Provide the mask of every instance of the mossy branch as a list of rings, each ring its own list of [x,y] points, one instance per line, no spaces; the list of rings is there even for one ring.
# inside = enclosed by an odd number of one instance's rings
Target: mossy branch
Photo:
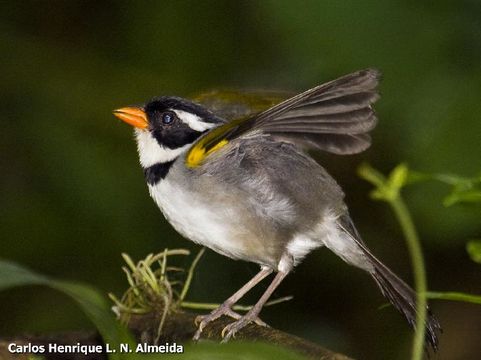
[[[174,281],[175,275],[182,275],[184,269],[168,265],[168,259],[174,256],[189,255],[189,251],[181,249],[166,250],[156,255],[150,254],[144,259],[136,263],[126,254],[122,255],[127,265],[123,269],[126,275],[129,287],[120,299],[110,293],[110,297],[116,305],[112,308],[119,318],[131,331],[138,343],[156,344],[175,343],[190,346],[186,352],[195,351],[195,344],[189,345],[197,329],[195,322],[196,314],[183,311],[184,307],[207,309],[217,306],[217,304],[204,304],[185,301],[194,272],[203,250],[197,255],[185,277],[185,281]],[[350,360],[347,356],[335,353],[311,342],[275,329],[254,324],[249,324],[236,334],[236,340],[263,342],[290,350],[307,358],[330,360]],[[98,345],[104,345],[100,334],[85,332],[70,332],[49,336],[21,336],[10,339],[0,339],[0,360],[18,359],[17,355],[8,353],[8,343],[45,345],[51,343],[75,345],[76,343]],[[220,342],[222,329],[233,320],[226,317],[222,317],[206,326],[203,332],[201,341],[210,340]],[[107,359],[107,355],[95,353],[79,357],[74,354],[42,354],[42,359],[85,359]],[[250,306],[239,306],[236,310],[248,310]],[[286,297],[272,301],[271,304],[286,300]],[[24,358],[31,360],[30,356]]]
[[[196,314],[182,311],[171,312],[165,317],[160,338],[157,331],[161,320],[159,314],[153,313],[131,316],[128,326],[135,336],[137,341],[152,344],[158,339],[160,344],[174,342],[185,345],[190,342],[196,330],[194,323]],[[249,324],[236,335],[236,340],[263,342],[291,350],[309,359],[334,360],[353,360],[345,355],[333,352],[318,345],[293,335],[268,327],[262,327],[255,324]],[[65,344],[80,344],[103,345],[102,338],[97,332],[69,332],[50,335],[42,335],[38,336],[24,335],[6,339],[0,339],[0,359],[5,360],[32,360],[27,353],[25,356],[8,353],[8,344],[14,342],[20,345],[31,343],[39,345],[46,345],[50,343]],[[107,355],[94,353],[85,355],[65,354],[57,353],[53,354],[42,354],[42,360],[107,360]],[[232,319],[223,317],[211,323],[206,327],[203,333],[203,339],[219,342],[221,339],[220,335],[222,330]],[[185,352],[195,352],[195,345]],[[225,346],[219,343],[219,347]]]

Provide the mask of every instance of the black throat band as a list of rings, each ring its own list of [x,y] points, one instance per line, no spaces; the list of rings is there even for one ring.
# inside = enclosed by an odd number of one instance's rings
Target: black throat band
[[[170,162],[159,163],[143,169],[146,182],[150,185],[154,185],[158,183],[160,180],[165,178],[169,171],[175,160],[169,161]]]

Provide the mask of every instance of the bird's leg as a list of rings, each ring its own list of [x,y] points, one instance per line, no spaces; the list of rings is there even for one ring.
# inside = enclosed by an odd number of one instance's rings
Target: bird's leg
[[[227,342],[241,329],[251,322],[255,321],[263,307],[274,291],[282,281],[288,273],[287,271],[285,272],[279,271],[276,275],[272,282],[256,304],[246,314],[224,328],[222,332],[223,342]]]
[[[266,277],[271,274],[273,270],[266,267],[262,267],[262,269],[248,282],[222,304],[217,308],[207,315],[201,315],[195,318],[195,322],[198,326],[198,329],[194,335],[193,340],[198,340],[203,330],[207,324],[215,320],[223,315],[226,315],[234,318],[235,319],[240,319],[243,317],[232,310],[232,306],[240,300],[245,294]],[[260,325],[267,325],[259,319],[253,319]]]

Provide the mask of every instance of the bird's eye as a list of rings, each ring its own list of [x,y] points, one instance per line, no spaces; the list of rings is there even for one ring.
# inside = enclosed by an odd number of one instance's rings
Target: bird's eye
[[[167,112],[162,115],[162,123],[165,124],[171,124],[174,120],[175,119],[174,114],[170,113],[171,112]]]

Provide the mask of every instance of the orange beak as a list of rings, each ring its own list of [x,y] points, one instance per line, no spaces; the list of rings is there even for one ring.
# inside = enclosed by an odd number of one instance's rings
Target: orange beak
[[[142,108],[134,107],[125,107],[113,111],[114,116],[125,122],[130,125],[141,129],[145,129],[149,126],[145,112]]]

